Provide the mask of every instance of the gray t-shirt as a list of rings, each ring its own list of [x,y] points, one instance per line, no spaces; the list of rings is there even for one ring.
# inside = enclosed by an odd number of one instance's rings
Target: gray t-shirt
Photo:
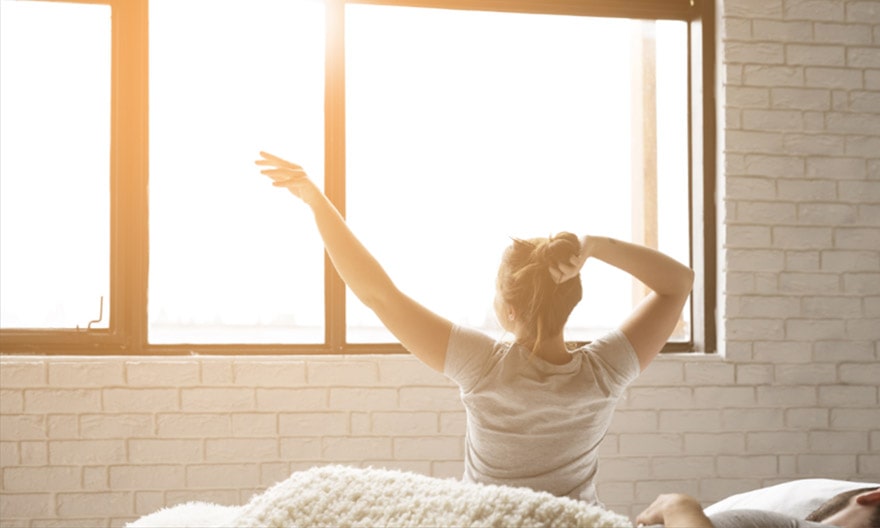
[[[626,386],[638,376],[640,368],[635,352],[623,333],[617,330],[573,352],[571,361],[562,365],[551,364],[535,356],[524,346],[499,342],[480,332],[456,326],[451,334],[446,356],[444,373],[459,385],[467,414],[464,480],[480,483],[526,487],[593,503],[599,503],[592,480],[598,468],[597,449],[609,426],[615,405]]]
[[[709,516],[714,528],[828,528],[832,525],[817,523],[800,519],[779,513],[761,510],[738,509],[720,512]],[[652,525],[642,528],[663,528],[663,525]]]

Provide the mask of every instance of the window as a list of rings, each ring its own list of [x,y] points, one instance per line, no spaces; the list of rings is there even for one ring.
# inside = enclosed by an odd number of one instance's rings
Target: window
[[[93,37],[78,47],[64,46],[88,97],[75,95],[69,85],[53,93],[3,90],[3,109],[51,102],[71,111],[68,120],[80,133],[87,122],[97,130],[62,137],[77,137],[77,185],[63,178],[52,186],[75,185],[58,207],[45,200],[46,177],[35,187],[33,156],[2,167],[3,224],[13,224],[2,236],[2,269],[1,350],[94,353],[357,353],[401,350],[373,315],[346,290],[329,266],[307,208],[270,186],[252,163],[260,149],[299,161],[345,213],[355,231],[404,290],[451,320],[499,333],[491,307],[498,260],[510,237],[542,236],[563,230],[604,234],[652,245],[696,267],[700,280],[668,350],[713,350],[713,253],[711,194],[712,168],[711,75],[711,2],[661,1],[386,0],[358,2],[335,0],[135,0],[104,5],[0,0],[3,10],[3,76],[16,64],[39,59],[21,45],[7,46],[6,15],[22,5],[43,5],[31,23],[17,14],[13,24],[33,29],[70,8],[91,13],[69,27]],[[587,341],[619,323],[644,292],[630,277],[597,263],[584,272],[585,300],[572,316],[568,340]],[[66,212],[65,231],[44,228],[38,208],[7,208],[7,201]],[[22,135],[20,151],[63,154],[63,142]],[[55,252],[66,260],[55,286],[36,272]],[[9,129],[26,130],[34,121],[2,111],[4,153]]]

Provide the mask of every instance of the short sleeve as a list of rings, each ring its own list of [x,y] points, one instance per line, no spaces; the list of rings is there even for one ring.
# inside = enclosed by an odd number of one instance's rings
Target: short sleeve
[[[713,515],[709,516],[712,523],[715,528],[818,528],[830,526],[803,520],[773,512],[758,510],[729,510]]]
[[[615,395],[622,393],[626,386],[638,377],[641,369],[636,353],[626,336],[619,330],[614,330],[590,343],[583,349],[587,359],[597,375],[597,379],[601,379],[607,386],[608,392]]]
[[[455,325],[452,330],[447,348],[444,369],[444,374],[458,384],[463,392],[469,392],[473,388],[490,366],[497,347],[497,342],[486,334],[475,330]]]

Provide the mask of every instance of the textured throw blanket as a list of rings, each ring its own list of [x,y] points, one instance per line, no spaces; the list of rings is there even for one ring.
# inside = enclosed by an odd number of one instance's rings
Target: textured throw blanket
[[[528,489],[467,483],[451,479],[440,479],[414,473],[380,469],[363,469],[344,466],[326,466],[295,473],[262,493],[254,496],[245,506],[221,506],[204,503],[188,503],[157,511],[128,524],[127,528],[266,527],[433,527],[629,527],[633,526],[626,517],[582,502]]]

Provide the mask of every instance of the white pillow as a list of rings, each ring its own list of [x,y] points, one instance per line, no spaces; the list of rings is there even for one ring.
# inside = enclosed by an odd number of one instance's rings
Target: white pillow
[[[707,507],[704,511],[707,515],[734,509],[755,509],[771,511],[803,519],[821,505],[834,496],[845,491],[876,486],[880,488],[880,484],[826,479],[800,479],[730,496]]]

